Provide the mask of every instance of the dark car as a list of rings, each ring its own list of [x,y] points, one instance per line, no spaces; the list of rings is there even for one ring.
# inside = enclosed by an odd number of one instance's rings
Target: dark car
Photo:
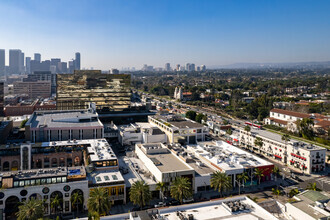
[[[171,206],[179,205],[181,203],[177,200],[172,200],[167,203]]]

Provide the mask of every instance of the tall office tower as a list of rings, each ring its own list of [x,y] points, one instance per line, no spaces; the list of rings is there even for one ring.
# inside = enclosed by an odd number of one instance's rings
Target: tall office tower
[[[80,70],[81,68],[81,56],[79,52],[78,52],[76,53],[75,54],[75,68],[73,69],[77,70]]]
[[[73,61],[69,61],[68,64],[68,71],[69,73],[73,73],[74,71],[75,66],[75,62]]]
[[[25,59],[25,54],[23,52],[19,55],[21,56],[20,61],[20,71],[21,75],[23,73],[25,73],[25,67],[24,63]]]
[[[39,53],[35,53],[34,56],[34,60],[40,62],[41,62],[41,54]]]
[[[190,64],[190,70],[188,71],[195,71],[195,64],[191,63],[193,64]]]
[[[166,63],[165,66],[165,71],[169,72],[170,71],[171,71],[170,63]]]
[[[57,74],[57,109],[61,110],[82,109],[87,109],[90,103],[95,103],[98,112],[121,111],[130,107],[131,99],[131,91],[130,86],[131,78],[131,74],[102,74],[100,70],[77,70],[72,74]]]
[[[5,61],[5,51],[4,49],[0,49],[0,77],[3,76],[5,76],[5,68],[6,70]]]
[[[0,117],[3,116],[4,116],[4,82],[0,82]]]
[[[21,50],[16,49],[12,49],[10,50],[9,51],[9,64],[10,74],[21,74],[21,66],[22,62],[21,61],[22,57],[21,52],[22,54]]]
[[[58,63],[61,63],[61,59],[59,58],[52,58],[51,61],[51,66],[55,66],[55,73],[59,73],[60,72],[58,67]]]
[[[186,71],[190,71],[190,63],[186,63],[185,71],[186,69]]]
[[[201,69],[200,66],[197,66],[196,68],[196,72],[197,70],[198,72],[202,70]]]
[[[60,73],[67,73],[68,72],[67,67],[67,63],[65,62],[62,62],[58,63],[59,74]]]
[[[206,66],[205,65],[201,65],[201,71],[206,71]]]
[[[180,64],[177,64],[176,67],[176,71],[180,71]]]
[[[30,74],[31,72],[31,57],[26,57],[25,60],[25,68],[26,66],[25,70],[27,74]]]

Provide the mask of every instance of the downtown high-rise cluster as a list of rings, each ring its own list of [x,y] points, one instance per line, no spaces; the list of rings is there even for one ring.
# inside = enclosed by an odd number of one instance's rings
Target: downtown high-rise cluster
[[[67,62],[63,62],[60,58],[52,58],[49,60],[41,60],[41,53],[34,53],[34,57],[25,57],[25,53],[18,49],[9,49],[9,64],[10,65],[6,66],[6,52],[4,49],[0,49],[0,76],[5,76],[17,74],[19,75],[24,74],[28,74],[32,73],[36,71],[50,71],[53,73],[73,73],[74,70],[81,70],[81,56],[79,52],[75,53],[75,58]]]

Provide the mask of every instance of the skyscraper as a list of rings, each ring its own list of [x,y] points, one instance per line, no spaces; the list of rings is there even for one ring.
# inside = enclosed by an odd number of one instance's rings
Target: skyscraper
[[[180,64],[177,64],[176,67],[176,71],[180,71]]]
[[[27,74],[30,74],[31,72],[31,57],[26,57],[25,60],[25,66],[26,66],[25,70]]]
[[[81,68],[81,56],[79,52],[78,52],[76,53],[75,54],[75,70],[80,70]]]
[[[20,61],[20,66],[19,64],[20,69],[20,72],[21,74],[25,72],[25,67],[24,63],[25,59],[25,54],[23,52],[19,55],[21,56]]]
[[[165,71],[169,71],[167,72],[171,71],[170,63],[166,63],[165,66]]]
[[[185,71],[186,69],[186,71],[190,71],[190,63],[186,63]]]
[[[4,82],[0,82],[0,116],[4,116]]]
[[[21,52],[22,54],[21,50],[16,49],[12,49],[10,50],[9,51],[9,64],[10,74],[21,74],[21,67],[22,63],[21,61],[22,57]]]
[[[35,53],[34,56],[34,60],[40,62],[41,62],[41,54],[39,53]]]
[[[206,71],[206,66],[205,65],[201,65],[201,71]]]
[[[4,49],[0,49],[0,77],[5,75],[5,51]]]
[[[60,66],[57,64],[61,63],[61,59],[59,58],[52,58],[51,61],[51,66],[55,66],[55,73],[59,73],[60,71],[58,66]],[[51,68],[52,70],[52,67]]]

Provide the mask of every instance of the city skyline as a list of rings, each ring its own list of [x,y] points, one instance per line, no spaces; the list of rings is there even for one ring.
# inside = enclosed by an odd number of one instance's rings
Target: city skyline
[[[177,64],[194,63],[198,65],[204,64],[209,67],[234,63],[326,61],[330,60],[330,46],[328,42],[330,35],[329,23],[330,17],[328,11],[330,7],[330,2],[300,1],[283,2],[260,1],[179,1],[154,2],[150,1],[129,2],[115,1],[83,1],[78,3],[74,1],[67,2],[61,1],[31,1],[27,2],[19,1],[11,2],[0,2],[0,28],[6,33],[0,36],[0,48],[8,50],[18,48],[25,52],[25,56],[32,56],[36,52],[42,53],[44,59],[49,59],[53,57],[60,57],[64,60],[70,60],[75,52],[79,51],[84,55],[81,68],[106,69],[128,67],[139,69],[147,62],[155,66],[164,67],[165,63]]]

